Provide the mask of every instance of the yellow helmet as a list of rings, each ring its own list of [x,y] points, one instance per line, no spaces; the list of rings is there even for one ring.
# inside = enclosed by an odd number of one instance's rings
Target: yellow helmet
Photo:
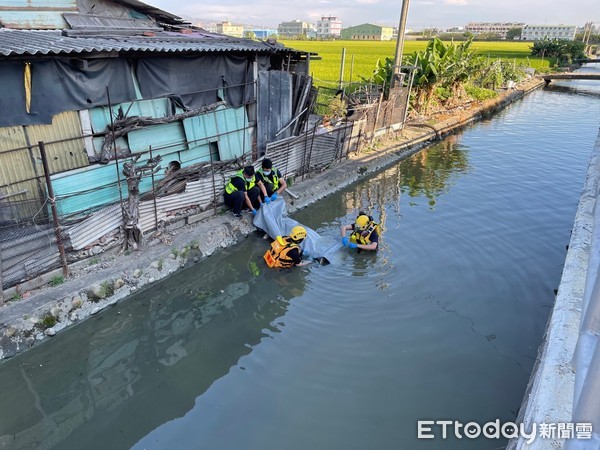
[[[293,240],[298,241],[303,240],[307,235],[306,229],[304,227],[300,226],[295,226],[291,231],[290,236]]]
[[[355,224],[355,228],[357,228],[361,230],[365,229],[370,221],[370,220],[369,216],[365,215],[359,215],[356,220]]]

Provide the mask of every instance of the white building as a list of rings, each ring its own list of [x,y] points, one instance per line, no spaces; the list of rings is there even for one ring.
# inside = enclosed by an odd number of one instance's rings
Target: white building
[[[502,38],[506,38],[506,33],[511,29],[517,28],[521,28],[526,24],[522,23],[511,23],[497,22],[493,23],[483,22],[470,22],[465,26],[464,30],[471,33],[476,34],[494,34],[498,35]]]
[[[522,30],[521,40],[533,41],[547,39],[574,40],[577,30],[577,26],[571,25],[525,25]]]
[[[282,37],[296,37],[307,36],[310,32],[313,27],[309,23],[297,20],[294,20],[289,22],[283,22],[278,25],[278,35]]]
[[[342,27],[342,23],[337,17],[331,16],[323,16],[319,21],[318,19],[316,26],[316,30],[317,38],[339,38],[341,34]]]

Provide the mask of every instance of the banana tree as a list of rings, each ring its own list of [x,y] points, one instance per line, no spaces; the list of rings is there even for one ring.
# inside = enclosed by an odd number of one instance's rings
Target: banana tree
[[[453,42],[446,45],[439,38],[435,38],[428,43],[425,50],[414,54],[409,62],[416,66],[414,86],[416,91],[416,99],[415,110],[427,113],[429,104],[434,95],[437,86],[442,86],[450,88],[455,92],[459,89],[457,87],[469,79],[475,59],[475,52],[470,49],[472,39],[455,46]]]

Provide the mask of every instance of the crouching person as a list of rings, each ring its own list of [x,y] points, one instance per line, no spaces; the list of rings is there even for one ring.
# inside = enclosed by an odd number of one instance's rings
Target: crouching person
[[[264,254],[264,258],[269,268],[290,268],[296,266],[305,266],[311,262],[302,260],[303,252],[300,246],[301,242],[305,239],[307,234],[305,228],[301,226],[296,226],[291,231],[289,236],[278,236],[271,245],[271,248]]]
[[[262,182],[264,187],[263,196],[263,200],[266,204],[277,199],[287,187],[287,184],[285,180],[278,169],[274,168],[271,160],[265,157],[260,168],[257,172],[257,179]]]
[[[262,182],[256,180],[254,166],[246,166],[232,177],[229,182],[225,187],[224,201],[226,205],[230,207],[235,217],[241,217],[241,209],[245,206],[255,215],[261,204],[260,197],[260,190],[259,186]]]

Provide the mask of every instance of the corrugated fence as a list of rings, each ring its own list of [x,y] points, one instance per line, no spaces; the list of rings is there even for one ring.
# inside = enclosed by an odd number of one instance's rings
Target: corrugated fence
[[[122,158],[118,164],[113,160],[107,165],[97,165],[52,176],[52,183],[62,187],[55,190],[55,200],[68,262],[91,256],[120,241],[120,229],[122,221],[121,201],[128,199],[127,186],[123,174],[117,177],[117,172],[122,173]],[[19,200],[7,195],[0,199],[0,285],[5,289],[61,266],[49,200]],[[180,221],[203,212],[207,217],[215,213],[223,201],[224,185],[244,163],[244,157],[227,161],[207,161],[188,165],[185,172],[192,173],[196,167],[201,174],[195,179],[187,179],[183,192],[152,199],[163,178],[163,173],[153,178],[145,174],[140,185],[143,193],[139,208],[140,214],[139,226],[146,233],[175,221]],[[320,127],[306,133],[269,144],[265,153],[286,178],[300,177],[312,171],[321,170],[342,159],[358,148],[364,122],[350,122],[331,129]],[[93,173],[99,170],[113,176],[114,180],[91,191],[85,188],[84,179],[94,179]],[[92,194],[108,199],[109,204],[100,205],[91,203],[89,199]],[[43,175],[32,180],[43,192],[47,191]],[[72,178],[67,185],[59,183],[70,173]],[[111,191],[111,195],[104,195],[101,191]],[[141,159],[148,159],[147,151]],[[254,165],[260,166],[260,158]],[[108,175],[101,179],[111,179]]]

